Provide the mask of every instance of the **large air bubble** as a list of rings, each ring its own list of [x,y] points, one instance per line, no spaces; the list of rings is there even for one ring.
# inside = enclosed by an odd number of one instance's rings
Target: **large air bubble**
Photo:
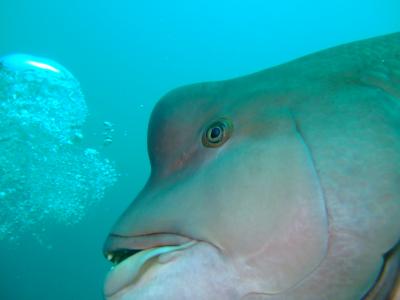
[[[0,58],[0,240],[17,238],[22,232],[30,232],[41,231],[47,222],[55,222],[63,224],[73,224],[79,222],[92,204],[101,200],[106,189],[116,182],[116,173],[111,163],[102,157],[96,149],[86,149],[78,142],[83,138],[81,128],[87,116],[87,107],[78,82],[66,69],[54,62],[44,59],[19,54]]]

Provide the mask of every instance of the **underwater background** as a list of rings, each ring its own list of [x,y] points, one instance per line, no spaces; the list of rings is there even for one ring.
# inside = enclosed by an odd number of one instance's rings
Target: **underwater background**
[[[134,1],[30,0],[0,0],[0,57],[13,53],[25,53],[52,59],[66,67],[79,81],[90,113],[83,128],[83,146],[98,149],[102,157],[110,160],[118,174],[116,183],[107,189],[104,198],[88,208],[80,222],[52,222],[32,224],[24,231],[15,232],[16,238],[0,239],[0,300],[61,299],[102,299],[102,284],[110,265],[102,256],[103,242],[111,227],[144,184],[150,171],[146,150],[146,137],[147,123],[154,104],[166,92],[178,86],[195,82],[227,79],[257,71],[331,46],[393,32],[400,30],[400,0],[276,1],[249,0],[195,1]],[[6,205],[0,202],[0,210]]]

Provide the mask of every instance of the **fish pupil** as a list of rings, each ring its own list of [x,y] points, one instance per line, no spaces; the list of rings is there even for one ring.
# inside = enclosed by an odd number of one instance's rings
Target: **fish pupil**
[[[210,136],[213,139],[215,139],[219,137],[221,133],[221,129],[219,127],[215,127],[213,128],[212,128]]]

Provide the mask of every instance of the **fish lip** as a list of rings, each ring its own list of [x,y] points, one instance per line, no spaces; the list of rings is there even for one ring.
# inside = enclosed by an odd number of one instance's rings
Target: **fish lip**
[[[104,255],[107,260],[118,263],[124,259],[140,251],[152,248],[164,246],[178,246],[195,240],[195,239],[182,235],[174,233],[164,232],[157,232],[153,233],[148,233],[132,235],[127,235],[116,233],[111,233],[108,237],[104,245],[103,252]],[[116,262],[115,257],[117,253],[125,253],[123,259]]]
[[[128,289],[134,288],[140,275],[140,271],[145,264],[146,263],[155,257],[161,256],[171,252],[180,251],[192,247],[197,244],[198,241],[184,237],[172,234],[146,234],[145,237],[141,236],[121,236],[113,234],[109,239],[112,241],[128,240],[134,242],[135,248],[140,247],[141,249],[121,249],[119,244],[113,245],[111,256],[114,252],[117,258],[116,262],[111,259],[108,259],[119,265],[112,268],[108,274],[104,284],[103,296],[108,300],[117,299],[121,299],[119,295]],[[172,245],[170,243],[165,244],[174,238],[178,241],[188,240],[189,241],[182,244]],[[149,244],[148,238],[154,239],[154,237],[165,238],[158,243],[152,240],[152,244]],[[126,251],[126,256],[120,260],[118,251]],[[167,261],[161,262],[153,261],[152,264],[163,264],[169,262],[168,258]],[[144,239],[145,244],[142,243]],[[141,251],[141,253],[136,253]]]

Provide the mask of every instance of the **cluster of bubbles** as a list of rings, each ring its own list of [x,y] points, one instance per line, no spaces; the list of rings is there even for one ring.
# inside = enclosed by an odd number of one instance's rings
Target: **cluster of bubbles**
[[[33,234],[49,222],[72,224],[79,222],[84,216],[91,205],[103,197],[106,189],[115,183],[117,175],[112,163],[101,156],[97,150],[83,147],[79,142],[83,138],[81,128],[87,116],[87,107],[78,82],[66,69],[54,62],[25,55],[12,55],[0,59],[0,240],[17,238],[23,232],[29,232]]]

